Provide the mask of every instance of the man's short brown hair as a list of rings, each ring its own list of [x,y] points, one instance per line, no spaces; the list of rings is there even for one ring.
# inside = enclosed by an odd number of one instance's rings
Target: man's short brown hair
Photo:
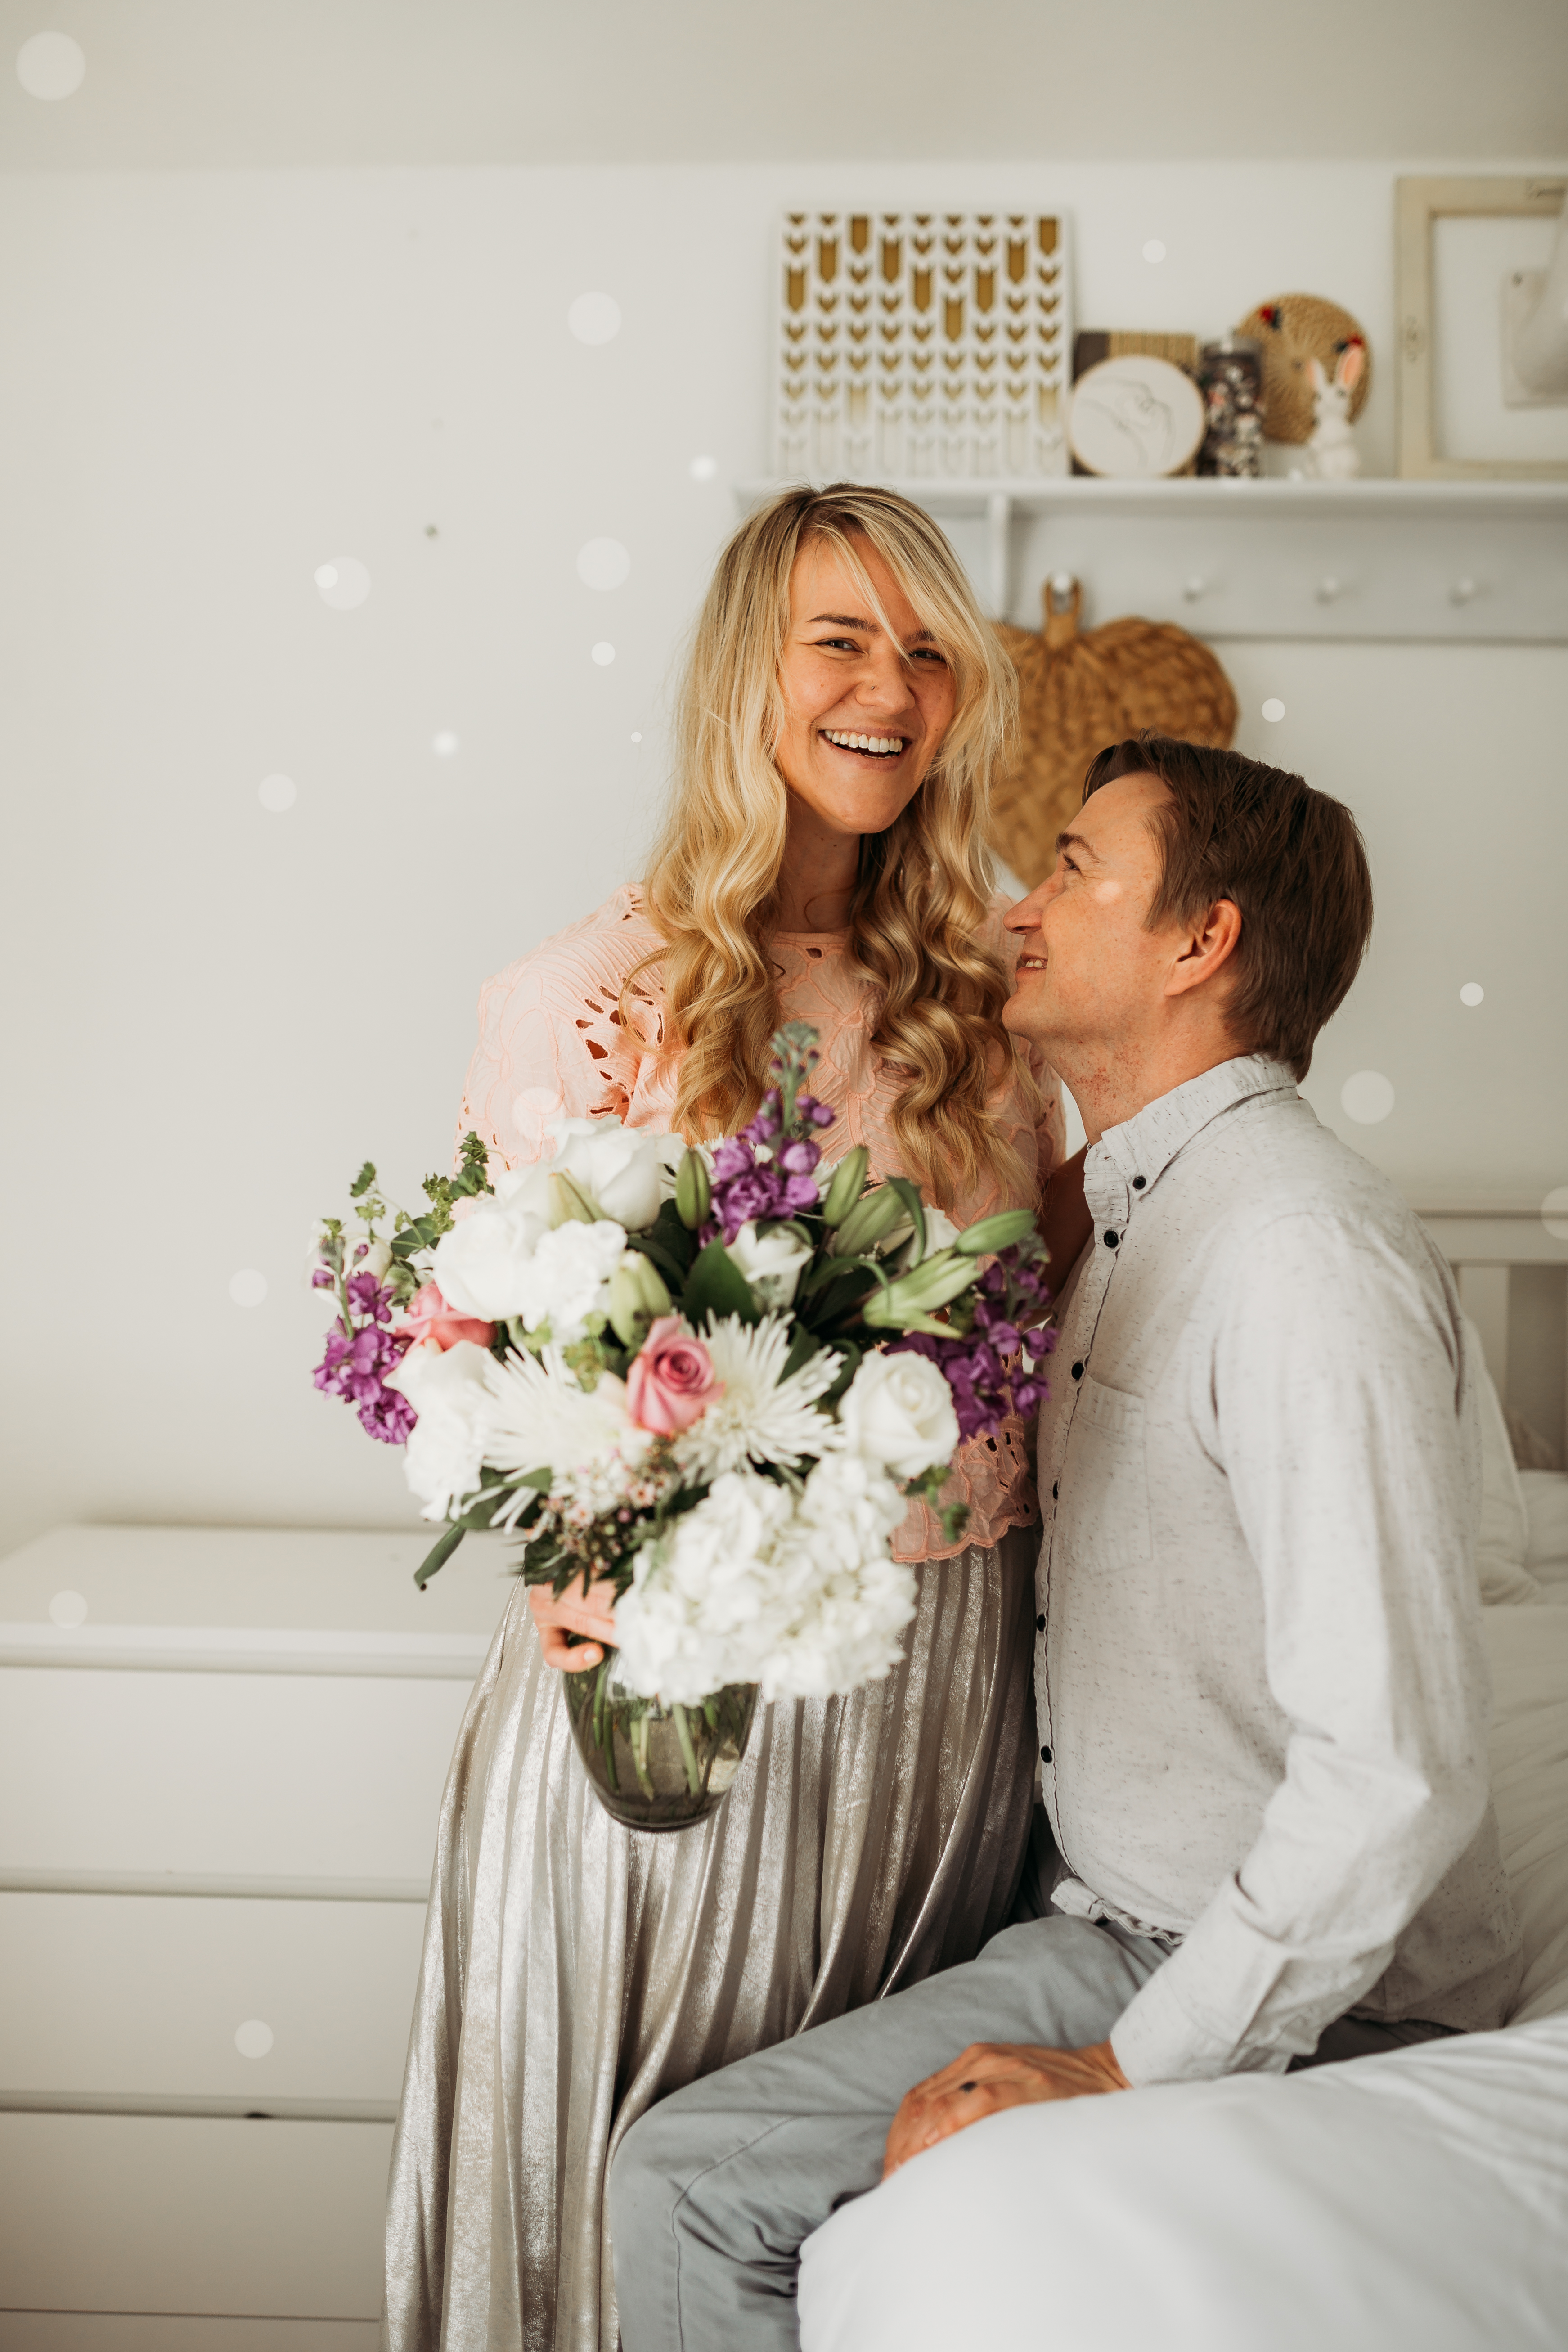
[[[1300,1082],[1309,1072],[1315,1038],[1345,998],[1363,960],[1373,919],[1372,886],[1363,842],[1350,810],[1294,775],[1230,751],[1145,733],[1104,749],[1088,769],[1084,796],[1120,777],[1146,773],[1160,779],[1171,796],[1156,816],[1163,854],[1163,876],[1146,919],[1151,929],[1165,920],[1194,921],[1218,899],[1233,900],[1242,916],[1241,932],[1231,960],[1235,976],[1226,1019],[1241,1050],[1267,1055],[1287,1065]]]

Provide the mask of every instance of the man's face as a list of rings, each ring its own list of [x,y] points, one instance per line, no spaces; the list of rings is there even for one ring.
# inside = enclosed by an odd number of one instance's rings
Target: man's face
[[[1006,916],[1006,926],[1022,939],[1016,991],[1004,1013],[1005,1025],[1041,1046],[1056,1068],[1089,1076],[1107,1056],[1125,1053],[1157,1028],[1172,964],[1175,927],[1143,928],[1162,876],[1162,849],[1151,820],[1167,794],[1163,782],[1146,773],[1116,779],[1092,793],[1059,839],[1057,865],[1050,876]]]

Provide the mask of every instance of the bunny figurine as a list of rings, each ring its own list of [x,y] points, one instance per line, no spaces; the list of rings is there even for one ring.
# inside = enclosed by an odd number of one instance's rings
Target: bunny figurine
[[[1304,475],[1319,480],[1348,480],[1357,477],[1361,466],[1349,414],[1351,399],[1366,366],[1366,355],[1363,344],[1352,340],[1342,351],[1331,380],[1316,356],[1308,361],[1308,373],[1314,394],[1314,425],[1305,451]]]

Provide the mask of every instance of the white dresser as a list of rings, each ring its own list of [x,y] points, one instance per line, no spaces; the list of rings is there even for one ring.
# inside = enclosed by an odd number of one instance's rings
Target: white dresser
[[[501,1545],[471,1538],[421,1595],[412,1582],[424,1536],[155,1528],[62,1528],[0,1562],[0,2334],[2,2352],[367,2352],[376,2343],[384,2190],[421,1941],[440,1790],[468,1690],[511,1588]]]

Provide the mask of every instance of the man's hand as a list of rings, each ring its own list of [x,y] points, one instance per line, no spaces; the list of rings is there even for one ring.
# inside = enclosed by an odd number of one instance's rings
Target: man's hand
[[[1107,2042],[1075,2051],[1008,2044],[973,2044],[954,2062],[911,2090],[901,2103],[888,2138],[882,2178],[888,2179],[910,2158],[987,2116],[1020,2105],[1131,2088]]]
[[[614,1611],[616,1593],[613,1579],[595,1579],[584,1594],[582,1577],[577,1577],[558,1601],[544,1584],[530,1588],[530,1603],[540,1636],[544,1663],[558,1671],[579,1672],[600,1664],[606,1648],[616,1646]],[[567,1641],[568,1633],[587,1637],[575,1645]]]

